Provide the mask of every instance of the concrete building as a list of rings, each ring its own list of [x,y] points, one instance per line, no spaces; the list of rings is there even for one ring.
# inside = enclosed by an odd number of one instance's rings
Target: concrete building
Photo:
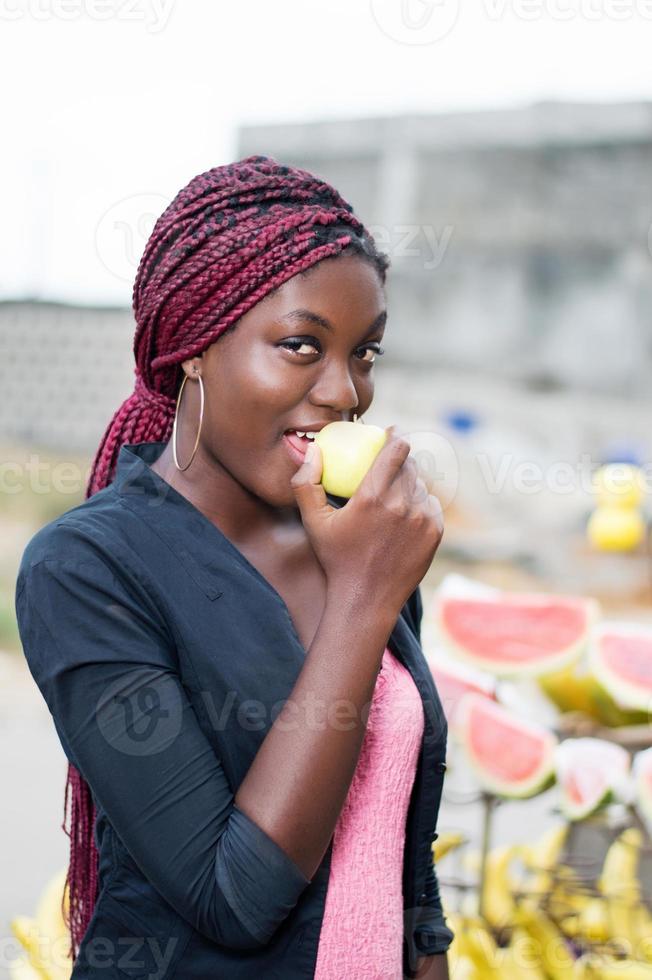
[[[379,244],[393,258],[390,278],[391,332],[387,338],[394,360],[487,373],[544,388],[566,387],[645,397],[649,389],[652,340],[652,103],[603,105],[546,103],[513,110],[246,127],[240,133],[239,156],[260,152],[318,173],[336,186],[375,233]]]
[[[390,312],[381,372],[391,369],[391,389],[402,393],[407,369],[416,405],[428,400],[432,391],[456,391],[471,405],[490,384],[494,407],[504,391],[510,414],[530,404],[534,393],[585,398],[586,411],[567,423],[579,429],[572,443],[585,444],[585,426],[601,429],[595,407],[605,397],[603,424],[627,417],[626,402],[649,403],[652,293],[652,104],[582,105],[549,103],[513,110],[245,127],[239,134],[238,156],[262,153],[316,172],[332,182],[350,202],[392,260],[387,288]],[[88,452],[95,448],[110,417],[133,387],[133,317],[130,310],[63,306],[40,302],[0,303],[0,379],[5,397],[0,404],[0,433],[4,439]]]

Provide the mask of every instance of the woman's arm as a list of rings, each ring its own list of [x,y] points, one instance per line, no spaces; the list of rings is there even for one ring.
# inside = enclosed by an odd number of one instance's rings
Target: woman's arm
[[[25,552],[17,583],[16,610],[26,660],[52,714],[65,753],[87,781],[111,825],[147,879],[176,911],[199,931],[219,944],[244,949],[265,945],[296,904],[328,846],[359,755],[369,703],[387,639],[394,625],[394,614],[374,615],[365,602],[333,590],[287,708],[278,716],[235,798],[222,766],[200,726],[179,675],[174,644],[148,590],[117,560],[112,563],[62,524],[48,538]],[[326,727],[319,719],[326,708]]]
[[[223,767],[201,727],[178,672],[175,648],[153,602],[132,576],[126,582],[120,562],[111,567],[89,549],[72,548],[63,527],[51,551],[61,557],[32,561],[24,558],[17,581],[16,610],[23,648],[31,672],[48,705],[66,755],[89,784],[112,829],[149,882],[177,913],[211,941],[229,948],[248,950],[266,945],[297,902],[310,881],[270,836],[237,807]]]
[[[380,614],[366,595],[352,594],[351,589],[328,589],[324,611],[304,664],[286,705],[273,724],[236,794],[236,803],[281,846],[307,877],[311,877],[319,865],[327,848],[346,797],[361,749],[370,705],[385,646],[399,614],[389,609]]]
[[[449,980],[448,960],[446,952],[422,958],[417,961],[417,966],[416,971],[412,980]]]

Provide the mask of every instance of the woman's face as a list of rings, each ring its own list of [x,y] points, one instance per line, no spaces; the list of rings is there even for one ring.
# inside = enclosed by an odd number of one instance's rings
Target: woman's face
[[[238,483],[270,505],[278,507],[295,504],[290,480],[300,464],[283,435],[290,429],[297,430],[364,415],[374,399],[373,363],[383,335],[386,313],[384,290],[378,274],[370,263],[358,257],[345,255],[321,261],[305,274],[293,277],[241,317],[234,329],[227,331],[197,359],[187,362],[187,367],[198,363],[204,381],[206,402],[201,447],[207,461],[227,471]]]

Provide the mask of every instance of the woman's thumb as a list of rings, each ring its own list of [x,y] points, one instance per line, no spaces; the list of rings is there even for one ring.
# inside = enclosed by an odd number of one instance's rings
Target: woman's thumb
[[[303,462],[290,481],[305,525],[315,518],[319,511],[330,508],[324,489],[321,483],[322,469],[322,459],[320,447],[313,442],[308,446]]]

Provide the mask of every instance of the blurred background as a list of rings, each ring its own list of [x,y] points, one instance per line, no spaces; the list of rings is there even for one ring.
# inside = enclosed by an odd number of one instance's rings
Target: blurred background
[[[436,645],[433,611],[437,587],[451,573],[503,589],[594,596],[608,615],[649,623],[652,574],[649,543],[652,262],[652,6],[642,0],[482,0],[474,4],[453,0],[318,0],[205,4],[189,0],[0,0],[2,222],[0,226],[0,559],[0,728],[3,799],[0,850],[0,974],[12,959],[11,916],[32,909],[45,880],[67,862],[68,842],[61,829],[66,764],[49,715],[22,659],[13,608],[16,567],[28,538],[43,524],[82,500],[88,467],[108,420],[133,387],[131,290],[138,261],[155,219],[194,174],[252,153],[312,170],[338,187],[391,259],[388,286],[389,319],[369,422],[403,425],[424,465],[440,483],[446,518],[445,538],[424,584],[424,645]],[[594,473],[608,463],[635,465],[644,491],[629,526],[592,535],[586,529],[595,508]],[[496,823],[497,839],[544,829],[549,811],[539,797],[527,804],[505,804]],[[481,824],[463,788],[444,797],[440,825],[478,835]]]

